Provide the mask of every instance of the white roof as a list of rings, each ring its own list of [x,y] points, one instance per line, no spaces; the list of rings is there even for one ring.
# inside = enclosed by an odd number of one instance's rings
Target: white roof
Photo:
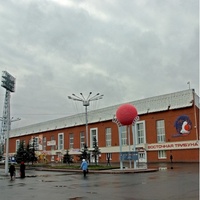
[[[142,115],[148,113],[158,112],[168,110],[178,109],[180,108],[189,107],[193,105],[193,101],[194,89],[189,89],[191,90],[187,90],[169,94],[148,98],[131,102],[127,102],[134,105],[138,112],[138,115]],[[27,126],[10,130],[10,137],[13,137],[42,132],[70,127],[77,126],[85,124],[85,113],[80,113],[82,114],[78,114],[57,119],[48,121]],[[118,108],[121,104],[113,106],[91,111],[88,112],[88,123],[93,123],[103,121],[112,120],[114,117]]]

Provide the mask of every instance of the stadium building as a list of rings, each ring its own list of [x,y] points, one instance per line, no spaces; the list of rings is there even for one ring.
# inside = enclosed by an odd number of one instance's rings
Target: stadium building
[[[151,162],[170,162],[170,155],[173,155],[173,162],[199,162],[199,98],[193,89],[152,97],[127,103],[132,104],[138,111],[139,120],[135,122],[134,126],[123,126],[120,128],[121,132],[121,148],[122,152],[130,152],[134,150],[138,153],[138,162],[150,163]],[[9,142],[9,151],[10,155],[15,155],[21,140],[26,144],[34,142],[35,149],[38,156],[44,155],[49,162],[62,161],[63,155],[68,151],[73,157],[74,161],[78,161],[78,156],[85,143],[86,137],[85,113],[70,116],[11,130]],[[98,162],[103,163],[107,162],[108,156],[111,162],[119,162],[120,155],[119,136],[119,128],[117,124],[113,122],[116,112],[120,105],[113,106],[99,109],[88,112],[88,150],[91,152],[90,157],[90,162],[94,162],[94,157],[92,153],[95,138],[101,153],[98,156]]]

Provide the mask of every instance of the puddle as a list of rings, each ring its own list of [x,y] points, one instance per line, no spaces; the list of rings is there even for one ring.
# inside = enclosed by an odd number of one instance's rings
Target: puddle
[[[167,167],[159,167],[159,170],[161,171],[165,170],[163,171],[167,170]]]
[[[56,182],[58,181],[52,180],[40,180],[43,182]]]
[[[149,179],[157,179],[157,177],[153,176],[155,177],[149,177]]]
[[[68,187],[65,185],[60,185],[58,186],[58,185],[54,187]]]
[[[25,183],[20,183],[16,184],[17,186],[22,187],[26,185]]]

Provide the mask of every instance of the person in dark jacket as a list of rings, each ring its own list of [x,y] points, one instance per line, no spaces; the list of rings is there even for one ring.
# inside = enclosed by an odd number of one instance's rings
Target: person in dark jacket
[[[15,167],[13,163],[12,162],[9,168],[10,177],[11,179],[9,180],[13,180],[15,175]]]
[[[25,178],[25,165],[23,161],[22,160],[20,167],[20,176],[21,178]]]
[[[170,158],[172,164],[173,162],[173,157],[171,153]]]

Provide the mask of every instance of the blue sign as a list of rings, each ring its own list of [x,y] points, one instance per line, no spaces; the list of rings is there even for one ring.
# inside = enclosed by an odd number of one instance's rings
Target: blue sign
[[[186,135],[190,134],[190,132],[192,128],[192,123],[190,119],[187,115],[182,115],[178,117],[175,122],[174,125],[176,129],[177,133],[173,135],[173,137],[188,136]]]
[[[122,152],[120,155],[120,160],[123,160],[121,161],[126,160],[134,160],[134,161],[138,160],[138,152],[136,151],[134,152]]]

